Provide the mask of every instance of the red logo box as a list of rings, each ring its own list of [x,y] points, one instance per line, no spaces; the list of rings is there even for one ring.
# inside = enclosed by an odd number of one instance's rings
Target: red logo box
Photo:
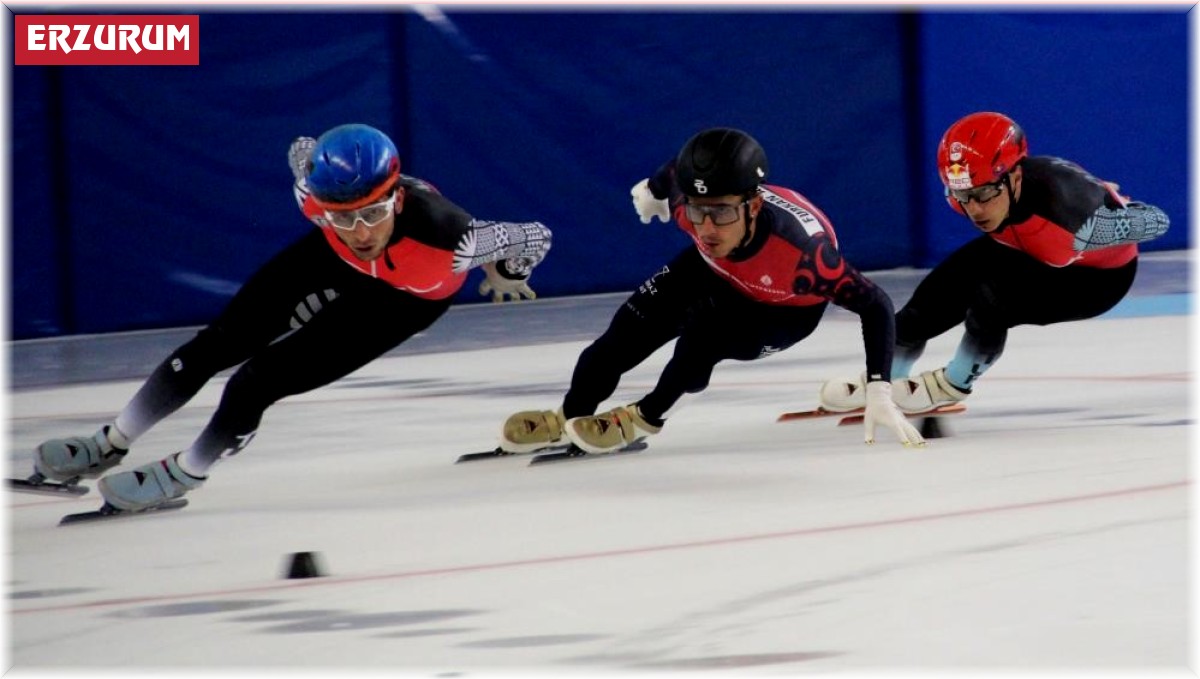
[[[199,15],[50,15],[16,14],[14,18],[14,62],[16,66],[29,65],[199,65]]]

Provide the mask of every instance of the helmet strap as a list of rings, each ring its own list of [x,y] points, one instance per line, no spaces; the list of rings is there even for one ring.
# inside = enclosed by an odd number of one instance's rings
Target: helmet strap
[[[736,249],[740,250],[748,245],[751,240],[753,235],[752,220],[755,219],[750,212],[750,201],[759,194],[756,191],[751,198],[749,198],[743,206],[746,229],[743,237]]]
[[[1016,200],[1013,191],[1011,180],[1011,170],[1004,174],[1001,181],[1008,191],[1009,197],[1009,214],[1011,214],[1012,208]],[[1006,215],[997,228],[992,233],[998,234],[1004,231],[1008,225],[1008,215]]]

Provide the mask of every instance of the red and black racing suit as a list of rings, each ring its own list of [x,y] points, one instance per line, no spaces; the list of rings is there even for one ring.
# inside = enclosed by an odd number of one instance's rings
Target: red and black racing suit
[[[296,198],[304,214],[318,226],[276,255],[248,279],[217,318],[160,364],[117,419],[118,429],[132,440],[189,401],[216,372],[241,364],[227,381],[218,408],[192,447],[211,461],[242,449],[253,436],[266,409],[277,400],[324,386],[356,370],[430,326],[447,310],[470,268],[490,261],[521,278],[544,257],[550,246],[550,231],[539,223],[479,222],[423,181],[402,175],[401,182],[405,189],[402,209],[395,215],[395,229],[383,256],[367,263],[357,259],[334,234],[301,181],[296,186]]]
[[[951,254],[921,281],[909,302],[896,314],[897,374],[905,377],[929,340],[964,322],[965,335],[946,373],[957,386],[969,391],[973,383],[1002,353],[1009,328],[1024,324],[1043,325],[1095,317],[1111,309],[1128,293],[1137,271],[1137,243],[1165,233],[1170,221],[1160,208],[1126,199],[1077,165],[1055,157],[1027,157],[1020,162],[1022,173],[1019,198],[998,230],[978,237]]]
[[[563,406],[565,418],[594,414],[599,404],[613,394],[622,376],[672,339],[678,338],[674,352],[653,390],[638,402],[640,413],[652,424],[660,423],[683,394],[704,391],[716,364],[724,359],[753,360],[787,349],[814,331],[830,301],[861,316],[868,374],[874,379],[890,379],[894,337],[893,308],[890,297],[842,258],[832,224],[822,212],[794,190],[776,186],[759,187],[765,202],[755,221],[753,236],[724,259],[711,259],[704,255],[673,179],[673,163],[667,163],[650,179],[649,187],[656,198],[670,197],[677,225],[696,242],[642,284],[617,311],[607,330],[579,356]]]

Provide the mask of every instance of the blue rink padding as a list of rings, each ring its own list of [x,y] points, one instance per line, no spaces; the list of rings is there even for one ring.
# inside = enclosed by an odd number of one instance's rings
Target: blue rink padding
[[[1127,297],[1115,307],[1101,316],[1101,318],[1122,318],[1173,315],[1188,315],[1191,311],[1191,293],[1136,296]]]

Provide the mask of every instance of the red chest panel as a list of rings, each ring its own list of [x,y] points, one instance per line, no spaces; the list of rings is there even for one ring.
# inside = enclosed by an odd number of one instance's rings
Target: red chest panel
[[[321,224],[324,220],[323,212],[309,200],[304,204],[304,213],[321,228],[323,234],[335,253],[350,266],[362,273],[382,280],[396,288],[425,299],[438,300],[452,296],[461,288],[467,276],[466,272],[454,273],[453,268],[453,252],[405,238],[387,247],[384,255],[370,262],[362,261],[339,239],[331,226]]]
[[[1136,257],[1138,252],[1135,244],[1107,248],[1079,253],[1073,249],[1074,236],[1068,231],[1040,216],[1034,216],[1022,223],[1009,226],[998,234],[991,234],[992,239],[1021,251],[1050,266],[1061,267],[1072,265],[1100,268],[1116,268],[1124,265]]]

